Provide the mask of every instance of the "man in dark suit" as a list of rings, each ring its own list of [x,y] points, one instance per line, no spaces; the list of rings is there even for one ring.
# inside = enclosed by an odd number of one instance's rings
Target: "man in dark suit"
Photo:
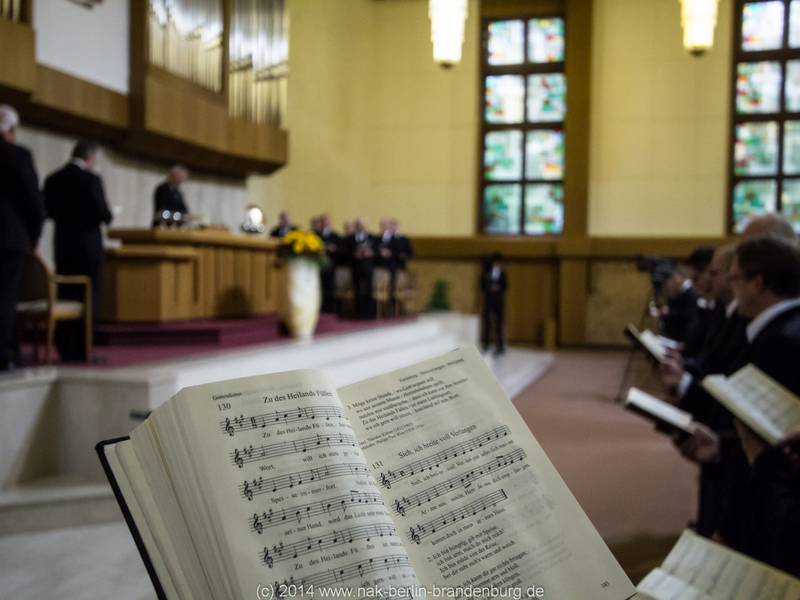
[[[92,284],[92,319],[96,322],[100,309],[102,294],[103,245],[100,225],[111,223],[112,217],[107,204],[101,179],[93,170],[96,163],[99,146],[94,142],[82,140],[75,145],[71,161],[46,179],[44,191],[47,214],[55,223],[55,259],[57,273],[67,275],[88,275]],[[56,341],[61,358],[66,361],[85,360],[83,326],[75,322],[60,323],[56,336]],[[60,286],[59,297],[63,299],[82,300],[82,290],[75,286]]]
[[[275,238],[281,238],[291,231],[295,230],[298,228],[291,223],[288,213],[283,211],[279,214],[278,225],[270,231],[270,237]]]
[[[484,351],[488,350],[493,335],[497,355],[504,353],[504,339],[503,335],[504,323],[504,309],[505,293],[508,287],[506,274],[500,263],[502,256],[498,253],[494,253],[485,259],[480,281],[480,285],[483,298],[482,314],[481,343]]]
[[[732,427],[725,429],[718,426],[715,432],[699,425],[694,441],[696,454],[706,463],[724,465],[724,492],[726,496],[718,534],[728,544],[738,550],[796,576],[800,576],[800,468],[796,458],[800,450],[800,438],[791,439],[771,448],[718,404],[718,414],[728,418]],[[760,236],[743,241],[737,248],[731,271],[731,279],[740,315],[749,321],[746,327],[747,344],[728,370],[729,375],[750,362],[796,395],[800,395],[800,373],[798,367],[800,352],[800,250],[795,244],[774,237]],[[731,455],[743,455],[746,460],[732,460]]]
[[[38,178],[30,152],[16,143],[16,132],[19,122],[18,113],[9,105],[0,105],[0,194],[0,372],[14,369],[16,358],[15,321],[17,297],[26,257],[36,247],[44,218],[44,207],[39,190]]]
[[[667,304],[662,309],[661,321],[662,335],[681,343],[685,341],[690,325],[695,318],[698,310],[697,301],[698,297],[691,279],[691,270],[687,265],[679,264],[674,269],[664,288]]]
[[[182,220],[188,213],[188,209],[181,190],[181,186],[188,178],[188,172],[186,168],[180,165],[175,165],[170,170],[167,179],[160,184],[156,189],[154,193],[154,210],[153,225],[158,226],[164,219],[163,214],[166,210],[170,215],[170,220],[175,213],[180,213]]]
[[[375,317],[376,312],[375,303],[372,295],[373,289],[373,276],[375,264],[377,245],[376,238],[368,233],[365,219],[359,218],[354,221],[354,232],[345,241],[345,246],[347,253],[351,260],[353,288],[355,300],[356,317],[360,319],[370,319]]]
[[[336,311],[335,292],[335,267],[342,251],[342,240],[338,234],[334,232],[331,226],[331,220],[329,214],[324,214],[318,217],[317,228],[316,232],[323,242],[329,262],[327,268],[321,271],[322,303],[321,312],[332,313]]]

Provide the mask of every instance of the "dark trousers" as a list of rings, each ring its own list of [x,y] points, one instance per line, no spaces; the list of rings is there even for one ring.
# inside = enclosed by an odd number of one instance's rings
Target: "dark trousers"
[[[492,306],[484,307],[482,314],[481,343],[483,348],[487,349],[493,340],[498,351],[504,351],[504,346],[503,331],[504,321],[502,309]]]
[[[332,313],[336,312],[335,292],[335,277],[334,272],[335,268],[332,264],[330,267],[320,272],[320,276],[322,292],[322,301],[321,312],[328,313]]]
[[[372,263],[364,264],[355,263],[353,267],[353,282],[355,303],[356,317],[359,319],[371,319],[375,317],[375,303],[372,295],[373,289],[373,267]]]
[[[26,257],[26,253],[4,250],[0,252],[0,366],[17,360],[16,317],[16,306],[20,284]]]
[[[64,361],[87,361],[86,350],[85,326],[82,321],[64,321],[57,324],[55,339],[60,358]],[[94,332],[100,311],[102,296],[102,261],[90,261],[83,265],[66,262],[57,262],[57,273],[64,275],[85,275],[90,278],[92,285],[92,331]],[[73,285],[60,285],[58,293],[59,299],[66,300],[84,301],[84,291],[83,286]]]

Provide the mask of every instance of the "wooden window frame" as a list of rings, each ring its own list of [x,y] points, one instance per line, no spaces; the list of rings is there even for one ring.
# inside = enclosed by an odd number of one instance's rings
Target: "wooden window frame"
[[[567,203],[565,182],[567,169],[566,158],[566,131],[567,119],[559,121],[530,123],[527,119],[528,76],[542,74],[563,74],[567,87],[567,98],[569,98],[569,85],[567,79],[567,61],[568,57],[567,38],[568,21],[565,11],[545,12],[522,12],[505,16],[482,17],[481,26],[479,94],[480,104],[480,136],[478,162],[478,226],[479,234],[495,237],[520,237],[540,239],[557,238],[562,237],[566,228],[566,210],[564,210],[564,222],[561,233],[555,234],[525,234],[526,205],[525,200],[525,189],[527,185],[538,184],[547,184],[562,185],[563,205]],[[560,179],[527,179],[526,174],[526,145],[528,132],[537,130],[560,131],[563,137],[564,151],[564,171]],[[511,180],[490,180],[485,177],[486,134],[495,131],[512,131],[522,132],[522,178]],[[488,123],[486,119],[486,77],[502,75],[519,75],[523,77],[523,120],[519,123]],[[486,187],[493,185],[521,185],[520,226],[516,233],[487,232],[484,216],[484,197]],[[528,33],[529,21],[534,19],[561,19],[564,23],[564,60],[556,63],[528,63]],[[490,65],[488,49],[489,24],[504,21],[522,21],[524,25],[523,42],[524,63],[511,65]],[[568,101],[566,107],[568,117]]]
[[[727,202],[728,207],[726,229],[730,233],[735,233],[736,224],[734,214],[734,191],[737,184],[742,181],[776,181],[776,195],[775,212],[782,213],[782,195],[784,179],[800,181],[800,174],[784,176],[783,169],[784,143],[784,126],[787,121],[800,121],[800,112],[788,112],[785,107],[786,69],[789,60],[800,60],[800,48],[789,48],[789,25],[791,0],[778,0],[784,3],[784,26],[782,48],[777,50],[746,51],[742,49],[742,35],[743,11],[745,4],[758,3],[760,0],[735,0],[733,3],[735,12],[733,21],[734,25],[732,63],[729,146],[729,159],[728,163],[729,179]],[[735,168],[736,129],[738,124],[747,123],[769,122],[774,120],[778,125],[777,148],[777,172],[772,175],[736,175]],[[779,96],[779,111],[772,113],[737,113],[737,89],[738,67],[739,63],[754,63],[756,62],[778,62],[781,69],[781,84]]]

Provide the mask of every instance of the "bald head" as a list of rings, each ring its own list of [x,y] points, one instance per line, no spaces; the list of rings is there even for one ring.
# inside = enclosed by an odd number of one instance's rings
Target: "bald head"
[[[19,124],[19,116],[16,110],[8,104],[0,104],[0,136],[9,143],[16,143],[16,130]]]
[[[742,233],[742,237],[746,240],[754,237],[767,235],[777,237],[791,243],[797,243],[797,236],[788,220],[778,213],[766,213],[766,214],[755,216],[751,218]]]

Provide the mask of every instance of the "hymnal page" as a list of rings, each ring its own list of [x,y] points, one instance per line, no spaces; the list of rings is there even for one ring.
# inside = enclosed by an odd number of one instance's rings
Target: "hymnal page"
[[[451,589],[493,588],[510,596],[521,593],[528,597],[614,599],[622,600],[635,594],[634,588],[475,349],[467,348],[400,370],[340,389],[339,393],[402,538],[417,576],[426,587],[438,586]]]
[[[214,535],[220,542],[225,572],[235,576],[236,598],[264,597],[266,588],[277,596],[311,596],[322,587],[411,587],[418,584],[379,487],[370,475],[368,466],[332,383],[322,372],[295,371],[210,384],[182,390],[176,398],[176,414],[182,416],[188,447],[187,459],[197,474],[197,483],[196,498],[213,517]]]
[[[661,340],[666,338],[661,338],[649,330],[645,330],[641,332],[634,325],[628,324],[625,330],[626,335],[639,345],[655,359],[660,362],[664,361],[666,357],[667,348]]]
[[[721,375],[706,376],[703,381],[703,387],[716,398],[738,418],[770,444],[775,444],[789,435],[800,430],[800,399],[752,364],[748,364],[728,378]]]
[[[704,598],[734,600],[751,600],[756,598],[766,600],[797,600],[800,596],[800,580],[713,542],[686,529],[660,568],[650,573],[637,587],[639,591],[657,600],[668,600],[690,598]]]
[[[645,415],[654,420],[659,421],[686,432],[691,432],[692,415],[635,387],[631,387],[628,392],[625,402],[625,406]]]

